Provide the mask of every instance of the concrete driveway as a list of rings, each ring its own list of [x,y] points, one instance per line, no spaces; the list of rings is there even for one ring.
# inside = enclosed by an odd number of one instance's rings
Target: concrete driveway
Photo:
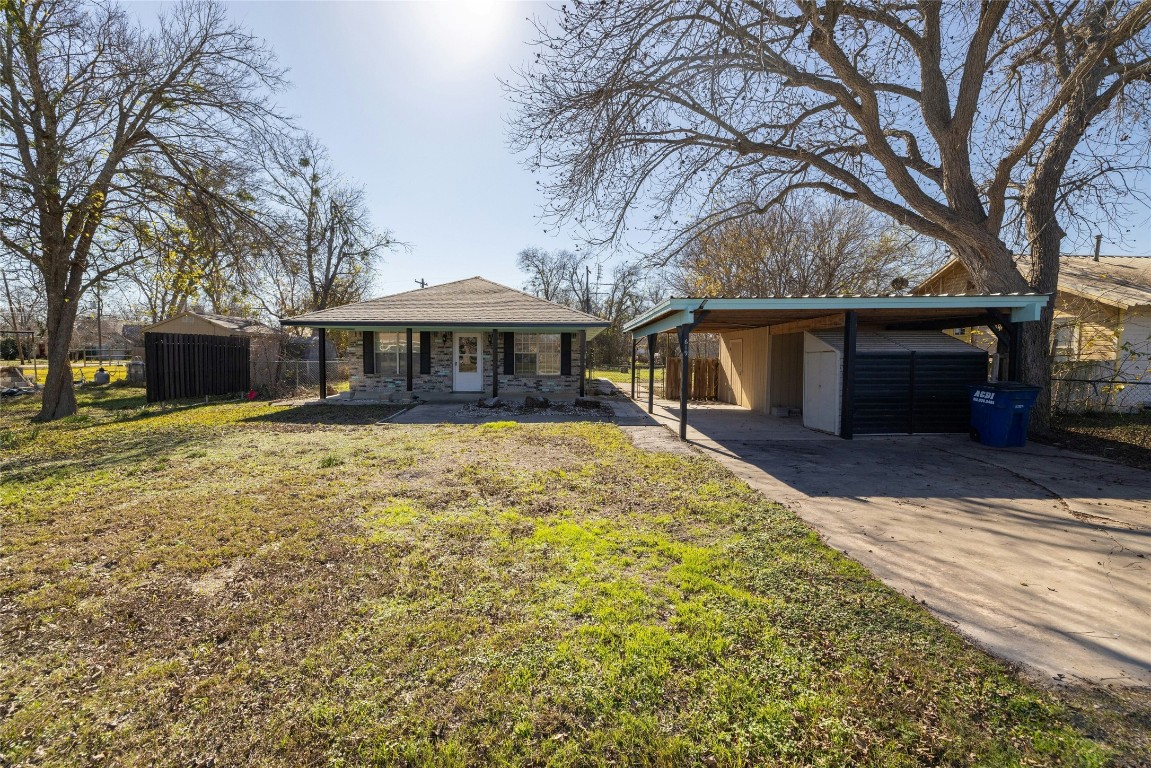
[[[774,419],[731,406],[691,406],[689,439],[769,498],[788,505],[825,536],[827,543],[858,561],[886,583],[918,601],[992,653],[1026,667],[1032,674],[1060,681],[1151,687],[1151,474],[1090,456],[1038,445],[1020,449],[989,449],[961,436],[865,437],[847,441],[797,428],[797,419]],[[666,402],[657,406],[657,419],[674,428],[678,410]]]

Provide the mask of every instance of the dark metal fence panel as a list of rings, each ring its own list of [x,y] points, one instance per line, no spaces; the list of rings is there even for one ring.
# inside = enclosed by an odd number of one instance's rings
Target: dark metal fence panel
[[[250,341],[249,337],[159,333],[145,333],[145,382],[148,402],[155,402],[245,392],[250,389]]]
[[[969,431],[970,409],[968,385],[987,381],[987,360],[985,355],[953,355],[917,352],[909,354],[859,354],[857,358],[854,403],[854,431],[859,434],[930,433],[965,432]]]

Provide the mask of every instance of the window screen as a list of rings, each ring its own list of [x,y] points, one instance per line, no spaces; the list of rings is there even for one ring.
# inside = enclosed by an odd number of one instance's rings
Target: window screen
[[[515,375],[560,375],[561,342],[559,334],[515,334]]]
[[[407,335],[405,331],[399,332],[377,332],[376,337],[376,374],[383,376],[402,376],[407,374]],[[413,357],[418,358],[421,350],[421,334],[413,334]]]

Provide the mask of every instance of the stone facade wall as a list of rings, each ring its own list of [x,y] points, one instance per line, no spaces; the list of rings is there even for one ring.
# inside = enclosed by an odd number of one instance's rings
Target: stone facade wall
[[[478,396],[491,394],[493,371],[499,369],[499,392],[501,396],[533,393],[577,395],[579,390],[579,358],[578,337],[573,337],[572,352],[572,375],[523,377],[502,374],[503,338],[501,333],[498,366],[493,366],[490,332],[480,333],[482,349],[483,391],[474,393]],[[408,399],[406,375],[396,376],[363,373],[362,335],[353,335],[346,357],[349,366],[352,397],[360,396],[390,399]],[[431,373],[419,374],[419,355],[414,355],[413,394],[424,395],[453,392],[453,334],[435,330],[431,335]]]

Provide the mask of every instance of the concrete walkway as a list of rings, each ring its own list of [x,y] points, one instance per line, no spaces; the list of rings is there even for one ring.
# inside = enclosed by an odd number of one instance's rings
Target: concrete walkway
[[[802,429],[797,419],[777,419],[728,405],[693,406],[689,409],[689,440],[772,500],[788,505],[822,534],[829,545],[850,555],[895,589],[924,603],[930,610],[993,653],[1027,668],[1033,674],[1058,681],[1151,686],[1151,474],[1100,459],[1036,444],[1023,449],[990,449],[961,436],[865,437],[847,441]],[[677,431],[677,405],[658,400],[655,420]]]

